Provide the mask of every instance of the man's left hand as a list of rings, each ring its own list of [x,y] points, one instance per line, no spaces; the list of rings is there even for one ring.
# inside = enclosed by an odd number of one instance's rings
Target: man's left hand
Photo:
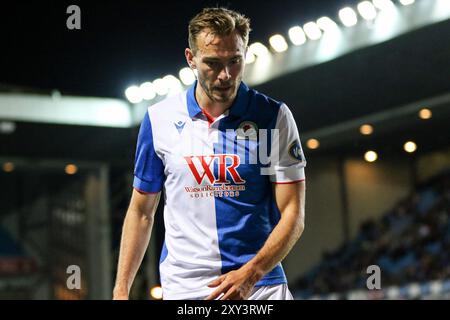
[[[258,281],[254,271],[250,268],[244,264],[240,269],[229,272],[212,281],[208,285],[209,288],[218,287],[204,300],[213,300],[217,298],[222,294],[224,295],[219,300],[245,300],[250,296],[253,289],[257,281]]]

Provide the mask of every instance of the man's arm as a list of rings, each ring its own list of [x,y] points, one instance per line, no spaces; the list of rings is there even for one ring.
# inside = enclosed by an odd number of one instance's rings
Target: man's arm
[[[146,250],[150,239],[155,213],[160,197],[160,192],[149,194],[143,194],[133,189],[133,191],[129,207],[127,211],[123,226],[115,287],[113,294],[113,299],[128,299],[129,292]]]
[[[207,299],[209,300],[217,298],[223,293],[221,300],[234,299],[247,299],[255,285],[264,275],[270,271],[281,261],[285,258],[300,237],[304,229],[305,203],[305,181],[288,184],[274,184],[274,193],[276,202],[281,214],[280,220],[266,241],[264,245],[256,255],[239,269],[235,270],[223,275],[209,284],[210,287],[218,287]]]

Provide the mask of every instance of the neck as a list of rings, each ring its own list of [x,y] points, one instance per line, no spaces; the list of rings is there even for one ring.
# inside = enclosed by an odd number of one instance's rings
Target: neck
[[[213,101],[204,91],[201,86],[202,85],[197,84],[195,92],[195,96],[198,104],[203,109],[209,114],[215,118],[219,116],[224,113],[227,109],[229,109],[233,102],[233,100],[232,100],[228,102],[220,103],[222,102]]]

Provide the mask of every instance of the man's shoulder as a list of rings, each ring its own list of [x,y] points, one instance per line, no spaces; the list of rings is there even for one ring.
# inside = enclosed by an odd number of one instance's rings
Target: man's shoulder
[[[148,112],[152,114],[167,113],[169,113],[184,108],[186,104],[186,91],[182,92],[166,98],[151,105],[147,108]]]
[[[252,99],[252,102],[257,104],[260,106],[265,106],[279,110],[278,109],[285,103],[274,98],[270,96],[255,89],[249,88],[249,93]]]
[[[259,114],[263,114],[270,115],[270,117],[277,117],[278,113],[283,106],[285,106],[285,103],[273,98],[268,95],[258,91],[254,89],[249,89],[249,94],[251,98],[250,106],[251,112],[255,112]]]

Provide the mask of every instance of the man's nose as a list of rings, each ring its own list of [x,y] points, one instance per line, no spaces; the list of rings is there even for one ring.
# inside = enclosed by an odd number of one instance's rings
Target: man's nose
[[[224,81],[228,81],[231,77],[228,66],[224,66],[221,70],[218,76],[219,80]]]

